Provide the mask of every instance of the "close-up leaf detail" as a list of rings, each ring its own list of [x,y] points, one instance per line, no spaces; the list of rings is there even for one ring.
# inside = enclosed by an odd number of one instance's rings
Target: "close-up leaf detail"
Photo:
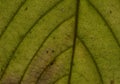
[[[120,0],[0,0],[0,84],[120,84]]]

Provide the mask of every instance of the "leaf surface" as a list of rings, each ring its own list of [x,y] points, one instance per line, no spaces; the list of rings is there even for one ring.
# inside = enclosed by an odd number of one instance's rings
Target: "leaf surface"
[[[5,0],[0,0],[0,84],[119,84],[120,82],[120,33],[120,4],[120,0],[85,0],[18,0],[20,1],[12,0],[13,1]]]

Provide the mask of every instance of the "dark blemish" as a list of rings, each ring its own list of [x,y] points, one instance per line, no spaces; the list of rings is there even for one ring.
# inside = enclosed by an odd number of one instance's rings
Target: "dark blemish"
[[[110,84],[115,84],[113,79],[112,81],[111,79]]]
[[[54,64],[54,61],[53,61],[49,64],[52,65]]]
[[[112,13],[111,9],[110,11],[110,15]]]
[[[45,52],[48,53],[48,51]]]
[[[26,7],[25,10],[26,12],[28,9],[28,7]]]
[[[53,53],[56,51],[52,50],[52,54]]]

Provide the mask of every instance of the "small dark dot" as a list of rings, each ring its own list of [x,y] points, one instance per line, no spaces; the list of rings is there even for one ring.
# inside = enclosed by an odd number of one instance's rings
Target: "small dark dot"
[[[50,64],[51,65],[55,64],[54,63],[53,60]]]
[[[48,51],[45,52],[48,53]]]
[[[26,12],[28,9],[28,7],[26,7],[25,10]]]
[[[111,9],[110,11],[110,15],[112,13]]]
[[[53,53],[56,51],[52,50],[52,54]]]

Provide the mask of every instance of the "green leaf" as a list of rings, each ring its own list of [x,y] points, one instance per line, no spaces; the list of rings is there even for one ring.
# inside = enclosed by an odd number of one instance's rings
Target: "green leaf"
[[[120,33],[120,1],[118,0],[10,0],[0,0],[0,84],[119,84],[120,82]]]

